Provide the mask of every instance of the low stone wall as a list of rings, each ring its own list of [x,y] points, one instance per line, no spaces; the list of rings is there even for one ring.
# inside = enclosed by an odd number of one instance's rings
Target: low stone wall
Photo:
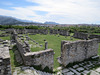
[[[74,38],[83,39],[88,39],[88,34],[86,33],[79,32],[75,32],[73,36]]]
[[[47,67],[51,70],[53,71],[54,61],[54,51],[52,49],[48,49],[46,50],[45,50],[37,52],[28,52],[24,54],[25,58],[24,61],[25,59],[25,64],[27,65],[31,65],[38,66],[36,65],[41,66],[42,69],[45,69]],[[30,61],[31,61],[31,62],[30,63]]]
[[[37,34],[44,34],[44,35],[48,34],[48,30],[47,29],[6,29],[7,32],[12,33],[14,31],[12,30],[16,30],[17,33],[20,34],[32,33]]]
[[[58,34],[64,36],[69,36],[71,34],[66,30],[62,30],[50,29],[51,30],[43,29],[15,29],[18,34],[23,34],[27,33],[36,34],[44,34],[44,35],[48,34],[48,32],[51,34]],[[11,33],[12,31],[13,33],[13,29],[6,29],[6,31]]]
[[[50,34],[58,34],[64,36],[69,36],[70,35],[68,31],[66,30],[62,30],[50,29]]]
[[[64,30],[59,30],[59,35],[65,36],[69,36],[70,35],[68,31]]]
[[[22,34],[29,33],[40,34],[44,34],[44,35],[48,34],[48,30],[46,29],[17,29],[17,31],[16,29],[17,33]]]
[[[50,29],[50,34],[58,34],[58,30],[52,29]]]
[[[1,47],[0,50],[0,75],[12,75],[11,72],[10,57],[9,52],[9,48],[7,47]]]
[[[40,66],[40,64],[43,70],[46,66],[47,67],[51,70],[53,71],[53,66],[54,62],[53,64],[54,59],[53,61],[54,55],[54,51],[51,49],[41,51],[37,52],[31,52],[29,47],[28,47],[24,45],[20,42],[17,40],[16,45],[17,43],[17,47],[20,53],[23,60],[23,63],[26,65],[33,66],[31,65]]]
[[[17,63],[18,61],[21,65],[22,63],[29,66],[41,66],[39,67],[43,70],[48,67],[50,71],[53,71],[54,59],[53,61],[54,57],[54,51],[51,49],[49,49],[37,52],[31,52],[28,42],[28,41],[21,40],[18,36],[13,37],[15,38],[16,46],[17,44],[18,51],[14,51],[15,53],[19,53],[20,54],[18,58],[17,56]],[[14,35],[17,33],[14,31],[13,35]]]
[[[98,42],[100,43],[100,35],[97,35],[93,34],[89,36],[90,39],[97,38],[98,38]]]
[[[98,51],[98,44],[97,39],[93,39],[91,40],[82,40],[73,42],[67,41],[62,41],[61,44],[61,57],[59,59],[61,64],[65,66],[69,64],[69,63],[78,62],[82,61],[91,57],[97,55]]]

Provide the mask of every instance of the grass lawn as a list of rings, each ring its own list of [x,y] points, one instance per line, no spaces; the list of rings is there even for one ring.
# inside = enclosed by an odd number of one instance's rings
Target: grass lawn
[[[15,71],[15,67],[16,67],[23,66],[17,62],[15,58],[14,50],[18,49],[17,48],[16,46],[13,46],[12,50],[9,50],[10,56],[11,67],[12,73]]]
[[[53,49],[55,53],[54,58],[54,68],[55,70],[58,66],[59,68],[59,63],[57,61],[57,57],[61,55],[61,41],[63,40],[70,41],[74,41],[79,39],[72,38],[74,39],[72,40],[71,40],[69,36],[68,35],[66,39],[65,36],[63,36],[59,35],[59,38],[57,34],[56,36],[54,35],[49,35],[51,34],[45,35],[35,34],[37,35],[29,35],[30,38],[34,40],[40,44],[42,44],[43,46],[43,47],[35,47],[34,49],[34,47],[30,49],[34,52],[35,51],[45,50],[44,49],[44,44],[45,44],[44,39],[48,42],[48,48],[49,48]],[[72,34],[71,33],[71,35],[72,35]]]
[[[0,39],[5,40],[10,40],[10,36],[5,36],[7,37],[0,37]],[[0,31],[0,35],[5,32],[6,31]]]
[[[48,48],[49,48],[53,49],[55,53],[54,58],[54,69],[56,72],[57,70],[55,69],[58,69],[56,68],[60,66],[60,65],[57,60],[57,57],[61,55],[61,41],[64,40],[69,41],[74,41],[79,40],[81,39],[77,39],[73,38],[73,40],[71,40],[69,36],[66,38],[64,37],[66,36],[61,36],[61,34],[58,38],[58,35],[54,36],[56,35],[51,35],[47,34],[49,35],[43,35],[37,34],[35,35],[28,35],[29,37],[35,41],[35,42],[29,41],[30,44],[32,44],[31,49],[31,51],[36,52],[34,51],[39,51],[44,50],[44,46],[45,42],[44,43],[44,38],[48,43]],[[18,63],[16,63],[15,57],[13,52],[14,51],[10,50],[11,60],[12,72],[13,72],[15,67],[20,66]],[[38,44],[35,43],[38,42],[39,44],[37,45],[42,45],[43,45],[43,47],[35,47],[33,46]],[[99,48],[98,53],[100,56],[100,45],[99,43]],[[71,35],[73,35],[72,33]]]
[[[10,40],[10,36],[5,36],[7,37],[0,37],[0,39],[5,40]]]

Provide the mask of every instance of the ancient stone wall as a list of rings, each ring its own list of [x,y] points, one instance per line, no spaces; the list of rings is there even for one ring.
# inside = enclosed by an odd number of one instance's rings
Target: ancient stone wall
[[[24,43],[24,46],[21,42],[20,43],[18,39],[16,43],[17,45],[17,47],[20,53],[23,60],[23,63],[26,65],[31,65],[40,66],[40,64],[43,70],[46,66],[47,67],[51,70],[53,70],[53,66],[54,62],[53,64],[54,59],[53,61],[54,51],[51,49],[49,49],[37,52],[31,52],[29,47],[27,47]]]
[[[44,35],[48,34],[48,30],[46,29],[6,29],[6,31],[11,33],[12,32],[14,31],[12,30],[17,30],[15,31],[19,34],[31,33],[38,34],[46,34]]]
[[[51,30],[43,29],[15,29],[18,34],[23,34],[27,33],[36,34],[44,34],[44,35],[48,34],[48,32],[51,34],[58,34],[64,36],[69,36],[71,34],[66,30],[62,30],[50,29]],[[13,29],[6,29],[6,31],[11,32],[13,32]]]
[[[88,34],[87,33],[79,32],[75,32],[73,36],[74,38],[83,39],[88,39]]]
[[[58,34],[58,30],[52,29],[50,29],[50,34]]]
[[[64,36],[69,36],[70,35],[68,31],[64,30],[62,30],[50,29],[50,34],[58,34]]]
[[[17,31],[16,29],[17,33],[22,34],[28,33],[41,34],[46,34],[44,35],[48,34],[48,30],[46,29],[17,29]]]
[[[71,42],[69,41],[62,41],[61,44],[61,57],[59,59],[61,64],[65,66],[69,64],[70,63],[82,61],[91,57],[97,55],[98,51],[97,53],[98,49],[98,44],[97,39],[93,39],[89,40],[83,40]]]
[[[100,42],[100,35],[97,35],[93,34],[89,36],[90,39],[97,38],[98,38],[98,42]]]
[[[51,49],[47,49],[42,51],[36,52],[31,52],[28,42],[28,41],[21,40],[19,37],[20,36],[16,36],[14,37],[16,41],[15,40],[18,50],[17,52],[15,50],[15,53],[18,53],[20,54],[20,57],[18,58],[17,59],[18,62],[22,64],[22,63],[26,65],[33,66],[31,65],[37,66],[41,66],[42,70],[46,68],[47,67],[52,71],[53,71],[54,59],[53,61],[54,57],[54,51]],[[15,34],[16,34],[16,32],[12,33]]]
[[[5,31],[10,33],[13,32],[13,29],[6,29]]]
[[[33,65],[37,66],[37,65],[41,66],[42,70],[43,69],[47,67],[51,70],[53,71],[54,59],[54,51],[52,49],[48,49],[46,50],[45,50],[37,52],[28,52],[24,54],[25,56],[25,65]],[[31,61],[31,62],[30,63],[30,61]]]
[[[11,75],[11,68],[10,61],[9,48],[7,47],[0,47],[0,75]]]
[[[59,30],[59,35],[65,36],[69,36],[70,35],[68,31],[64,30]]]

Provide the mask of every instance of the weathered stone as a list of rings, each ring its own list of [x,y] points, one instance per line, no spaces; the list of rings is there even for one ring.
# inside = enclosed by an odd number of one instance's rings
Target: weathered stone
[[[75,38],[84,39],[88,39],[88,34],[87,33],[79,32],[75,32],[73,36]]]
[[[73,68],[78,68],[80,66],[78,65],[74,65]]]
[[[92,34],[88,37],[91,39],[96,38],[98,38],[98,42],[100,42],[100,35]]]
[[[69,69],[64,69],[63,68],[62,73],[65,73],[69,71]]]
[[[45,50],[48,49],[48,42],[46,40],[45,45]]]
[[[90,75],[100,75],[100,74],[94,71],[91,71]]]
[[[84,68],[80,67],[76,69],[79,71],[79,72],[84,70]]]
[[[10,61],[9,48],[7,47],[4,47],[0,48],[0,75],[11,75],[11,72]]]
[[[97,39],[93,39],[91,40],[82,40],[73,42],[67,41],[62,41],[61,46],[61,57],[60,58],[61,64],[65,66],[69,64],[70,63],[76,62],[79,61],[77,62],[82,61],[85,59],[87,59],[93,56],[97,55],[98,51],[98,44]]]
[[[80,73],[74,69],[72,68],[68,68],[75,73],[77,75],[81,75],[81,73]]]
[[[68,73],[64,73],[64,75],[74,75],[74,73],[72,72],[66,72]]]

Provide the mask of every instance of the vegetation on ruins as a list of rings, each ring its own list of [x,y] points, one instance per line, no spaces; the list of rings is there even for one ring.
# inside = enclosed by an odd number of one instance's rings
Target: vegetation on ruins
[[[28,25],[30,26],[26,26],[12,25],[0,25],[0,29],[7,29],[11,28],[20,29],[25,29],[23,28],[28,29],[53,29],[64,30],[68,30],[70,32],[78,31],[79,32],[92,33],[100,33],[100,27],[94,26],[76,26],[78,25],[66,27],[61,27],[55,26],[51,28],[47,27],[38,26]]]
[[[73,41],[77,40],[79,39],[72,38],[73,40],[70,39],[70,36],[67,36],[65,39],[65,36],[62,36],[60,34],[58,38],[58,35],[50,35],[50,34],[45,35],[35,34],[37,35],[32,36],[34,35],[29,35],[30,39],[31,38],[40,44],[42,44],[43,46],[43,47],[38,48],[40,47],[38,47],[30,49],[34,52],[35,51],[45,50],[44,49],[44,43],[43,39],[44,40],[45,38],[48,43],[48,48],[52,48],[53,49],[55,53],[54,58],[54,68],[55,70],[58,66],[59,68],[59,63],[57,61],[57,57],[60,56],[61,50],[61,42],[62,40]],[[71,35],[73,35],[72,33]]]
[[[67,37],[63,36],[56,34],[58,35],[51,35],[49,34],[45,35],[39,34],[35,34],[37,35],[28,35],[29,37],[39,43],[39,45],[43,45],[43,47],[31,47],[31,51],[35,52],[36,51],[44,50],[44,44],[45,40],[44,42],[45,39],[48,43],[48,48],[52,48],[53,49],[55,53],[54,58],[54,71],[57,71],[57,67],[61,66],[60,65],[57,61],[57,57],[60,56],[61,51],[60,47],[61,49],[61,42],[62,40],[73,41],[78,40],[80,39],[76,39],[72,37],[68,36]],[[72,36],[74,31],[76,31],[88,33],[92,33],[100,35],[100,28],[99,27],[85,26],[79,26],[81,27],[76,26],[64,27],[58,27],[56,26],[51,29],[58,29],[59,31],[59,29],[63,30],[67,30],[71,32],[71,36]],[[5,26],[1,25],[0,24],[0,29],[6,29],[10,28],[21,29],[25,29],[23,28],[28,29],[46,29],[44,28],[49,29],[51,28],[46,27],[31,26],[14,26],[8,25],[10,26],[3,25]],[[12,51],[11,49],[10,51],[11,59],[11,63],[12,69],[13,71],[16,66],[20,66],[20,64],[16,63],[15,57],[13,51],[15,49],[17,48],[15,47],[14,46]],[[0,37],[0,39],[6,40],[10,40],[10,35],[6,37]],[[100,55],[100,48],[99,46],[98,54]],[[30,41],[30,42],[28,43],[33,44],[36,45]],[[0,30],[0,34],[4,33],[2,32],[4,31],[1,32]],[[100,44],[99,45],[100,47]]]

